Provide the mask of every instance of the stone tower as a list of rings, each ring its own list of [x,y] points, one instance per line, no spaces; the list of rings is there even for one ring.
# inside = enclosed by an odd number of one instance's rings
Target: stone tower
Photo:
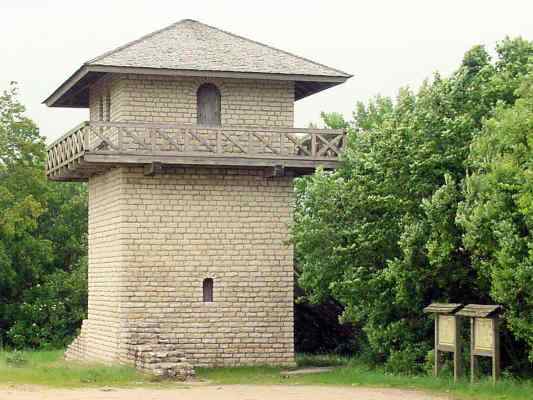
[[[89,199],[89,292],[88,319],[83,322],[81,333],[67,350],[67,358],[132,364],[141,369],[157,372],[180,369],[186,362],[194,366],[269,364],[282,365],[293,364],[293,250],[288,242],[293,196],[292,177],[312,172],[318,165],[333,169],[344,144],[344,131],[293,128],[293,102],[347,80],[348,74],[192,20],[184,20],[111,51],[84,64],[45,101],[47,106],[89,108],[90,118],[49,145],[46,172],[50,180],[88,181]]]

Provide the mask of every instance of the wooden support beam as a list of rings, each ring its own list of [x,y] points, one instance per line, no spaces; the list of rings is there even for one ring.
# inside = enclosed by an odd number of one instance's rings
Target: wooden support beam
[[[265,172],[265,177],[269,178],[278,177],[282,177],[286,175],[285,166],[283,165],[275,165],[275,166],[267,168]]]
[[[145,164],[144,167],[144,175],[147,176],[153,176],[157,174],[160,174],[162,170],[162,163],[160,162],[151,162],[153,163]]]

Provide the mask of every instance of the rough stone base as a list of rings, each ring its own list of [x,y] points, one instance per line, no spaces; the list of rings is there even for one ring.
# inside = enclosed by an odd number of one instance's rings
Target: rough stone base
[[[64,355],[65,359],[71,361],[82,361],[85,359],[87,352],[87,339],[86,341],[87,333],[86,335],[88,320],[83,320],[81,329],[80,333],[74,340],[67,348]]]
[[[161,343],[157,339],[152,343],[129,345],[130,350],[127,353],[126,359],[123,363],[132,365],[137,369],[145,373],[153,374],[160,377],[181,380],[186,380],[195,376],[194,368],[186,359],[180,351],[176,350],[174,345]],[[88,320],[83,320],[80,333],[68,347],[64,355],[66,360],[73,361],[82,361],[97,360],[91,353],[90,349],[87,344],[89,325]]]
[[[141,371],[165,378],[171,378],[181,380],[186,380],[195,376],[193,365],[189,364],[183,354],[176,350],[170,345],[162,347],[159,343],[159,345],[149,345],[139,346],[135,353],[135,367]]]

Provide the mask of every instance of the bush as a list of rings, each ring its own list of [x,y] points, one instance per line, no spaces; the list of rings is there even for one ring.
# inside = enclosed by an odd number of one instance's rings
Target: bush
[[[87,271],[86,258],[72,272],[58,271],[48,276],[46,281],[41,285],[37,285],[25,291],[23,295],[24,300],[21,304],[17,304],[14,313],[16,321],[7,332],[8,337],[16,348],[35,348],[62,347],[69,343],[76,334],[85,316],[87,300]]]
[[[402,350],[396,351],[392,351],[385,365],[385,370],[390,373],[405,375],[414,375],[423,371],[424,367],[423,361],[424,359],[424,350],[420,348],[415,348],[410,346]]]

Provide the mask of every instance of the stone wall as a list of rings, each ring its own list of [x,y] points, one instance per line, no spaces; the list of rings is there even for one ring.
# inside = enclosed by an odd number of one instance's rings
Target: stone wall
[[[81,361],[85,359],[87,354],[87,337],[86,339],[88,329],[87,325],[88,321],[83,319],[80,333],[74,340],[71,344],[67,346],[67,350],[65,352],[65,359],[70,360]]]
[[[294,82],[244,79],[181,77],[172,77],[144,75],[115,75],[104,77],[90,88],[90,120],[99,120],[99,98],[109,92],[111,99],[111,120],[116,121],[192,124],[196,124],[196,91],[201,84],[208,82],[215,84],[221,92],[221,125],[272,127],[293,127],[294,115]]]
[[[147,340],[157,334],[160,343],[173,343],[194,366],[261,364],[289,364],[293,362],[293,249],[287,244],[293,194],[291,178],[265,178],[262,171],[240,170],[172,169],[161,175],[145,178],[140,167],[124,170],[124,192],[126,203],[122,211],[125,240],[124,262],[127,269],[122,315],[130,323],[128,330],[134,340],[144,334]],[[214,302],[203,303],[202,282],[206,277],[214,280]]]
[[[67,358],[76,359],[88,359],[110,362],[119,361],[119,340],[121,316],[120,312],[122,281],[122,273],[124,266],[122,255],[121,228],[123,203],[123,182],[121,169],[114,169],[105,174],[91,177],[89,181],[89,192],[88,223],[89,227],[88,304],[88,320],[84,321],[78,347],[75,346],[66,353]],[[80,352],[75,349],[80,348],[85,349],[84,356],[80,356]]]
[[[95,121],[104,121],[108,120],[113,121],[118,121],[122,118],[120,114],[121,110],[120,105],[125,103],[126,99],[124,88],[124,84],[114,76],[110,75],[106,75],[89,87],[89,112],[90,120]],[[109,101],[109,107],[107,104]]]
[[[243,170],[184,168],[165,169],[161,175],[144,176],[142,167],[115,168],[101,176],[94,176],[89,183],[89,318],[83,329],[84,358],[129,363],[141,368],[156,370],[169,367],[169,359],[201,366],[268,364],[289,365],[293,363],[293,251],[288,242],[288,227],[292,218],[293,191],[291,177],[266,178],[262,170]],[[203,302],[202,283],[206,277],[214,280],[214,302]],[[177,370],[187,370],[187,363],[176,366]]]

